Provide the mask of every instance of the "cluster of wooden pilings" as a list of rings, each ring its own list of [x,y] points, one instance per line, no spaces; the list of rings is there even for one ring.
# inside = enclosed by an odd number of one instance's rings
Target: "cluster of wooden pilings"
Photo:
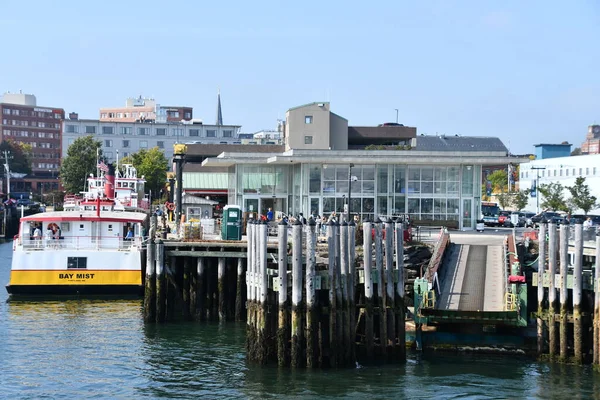
[[[149,239],[146,247],[144,311],[145,322],[166,322],[179,320],[216,321],[241,321],[245,319],[245,263],[246,251],[245,244],[209,242],[205,243],[173,243],[154,238],[156,222],[153,216],[151,223]]]
[[[599,291],[600,273],[600,236],[596,236],[595,267],[583,271],[583,227],[580,221],[574,225],[574,252],[572,268],[569,264],[569,224],[541,223],[539,234],[539,249],[537,295],[538,301],[537,324],[538,353],[540,357],[563,362],[569,362],[577,364],[593,362],[596,366],[600,365],[600,295]]]
[[[278,246],[277,257],[270,259],[267,255],[268,232],[266,223],[249,222],[247,232],[248,237],[247,304],[247,344],[248,360],[263,364],[274,360],[281,366],[304,367],[354,366],[357,360],[363,361],[406,359],[403,251],[403,228],[401,223],[375,221],[363,223],[364,241],[362,266],[357,262],[355,222],[330,222],[327,226],[327,239],[326,256],[319,258],[316,225],[312,218],[306,226],[296,222],[291,227],[291,247],[288,238],[288,225],[282,221],[278,226],[277,242]]]

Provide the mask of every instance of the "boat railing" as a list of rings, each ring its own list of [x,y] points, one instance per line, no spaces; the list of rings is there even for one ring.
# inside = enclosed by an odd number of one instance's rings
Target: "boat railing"
[[[77,236],[66,236],[59,239],[55,238],[47,238],[35,239],[27,237],[23,238],[19,237],[18,244],[25,250],[44,250],[48,249],[55,250],[59,249],[72,250],[138,250],[142,248],[142,237],[136,237],[129,239],[118,237]]]

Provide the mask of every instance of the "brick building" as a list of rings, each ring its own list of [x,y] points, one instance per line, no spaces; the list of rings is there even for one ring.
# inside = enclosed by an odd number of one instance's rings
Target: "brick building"
[[[62,108],[38,106],[36,98],[33,94],[13,93],[5,93],[0,99],[0,140],[9,140],[19,143],[31,145],[32,149],[32,156],[31,163],[32,173],[23,178],[11,179],[11,192],[30,192],[34,194],[41,194],[50,192],[59,188],[58,176],[62,154],[61,150],[62,136],[61,124],[65,114]]]
[[[588,133],[585,140],[581,145],[581,153],[585,155],[586,154],[600,154],[600,125],[592,125],[588,127]]]

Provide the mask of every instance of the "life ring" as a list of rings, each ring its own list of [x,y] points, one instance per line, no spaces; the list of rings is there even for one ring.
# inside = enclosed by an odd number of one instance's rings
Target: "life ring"
[[[166,208],[171,211],[174,211],[175,209],[175,204],[173,203],[166,203]]]

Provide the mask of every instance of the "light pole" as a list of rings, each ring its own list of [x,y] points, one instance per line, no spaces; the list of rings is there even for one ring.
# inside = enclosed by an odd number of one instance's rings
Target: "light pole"
[[[545,171],[546,167],[538,166],[532,166],[531,168],[532,170],[536,170],[537,177],[536,178],[535,193],[537,206],[536,204],[537,215],[540,211],[539,208],[539,189],[538,191],[539,185],[539,171],[544,169]]]
[[[351,185],[353,180],[352,173],[352,169],[355,165],[351,163],[349,164],[348,185],[348,203],[346,219],[347,222],[350,222],[351,208],[350,210],[351,204]]]

